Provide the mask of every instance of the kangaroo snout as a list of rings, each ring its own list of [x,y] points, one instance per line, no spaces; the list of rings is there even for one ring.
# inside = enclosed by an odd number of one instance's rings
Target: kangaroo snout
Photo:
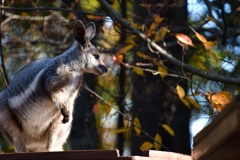
[[[101,73],[103,74],[107,72],[107,67],[103,65],[99,65],[98,67]]]

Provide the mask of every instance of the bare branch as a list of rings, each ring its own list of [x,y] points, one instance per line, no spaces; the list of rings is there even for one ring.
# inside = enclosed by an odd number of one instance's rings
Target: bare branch
[[[100,13],[95,13],[87,12],[71,9],[58,8],[54,7],[46,7],[48,6],[40,7],[28,8],[24,8],[12,7],[0,6],[0,9],[3,10],[7,10],[11,11],[9,10],[18,11],[38,11],[42,10],[45,11],[59,11],[68,12],[81,14],[88,15],[104,16],[106,16],[106,14]]]
[[[131,25],[131,24],[123,19],[105,0],[99,0],[99,1],[102,6],[112,19],[117,21],[124,27],[130,31],[134,34],[138,36],[138,37],[151,45],[151,47],[158,51],[161,56],[167,60],[172,64],[178,67],[182,67],[185,71],[191,72],[191,73],[207,79],[217,81],[233,84],[240,84],[240,80],[239,78],[235,78],[218,75],[200,70],[187,64],[183,63],[175,58],[164,49],[158,45],[150,39],[144,34]]]

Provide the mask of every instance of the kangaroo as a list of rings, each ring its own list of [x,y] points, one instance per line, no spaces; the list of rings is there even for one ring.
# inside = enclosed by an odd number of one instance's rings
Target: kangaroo
[[[61,55],[51,58],[40,59],[26,65],[15,76],[7,88],[0,93],[0,130],[5,138],[15,146],[15,152],[63,151],[63,145],[66,141],[71,129],[71,125],[73,117],[74,102],[82,84],[84,73],[92,73],[98,75],[103,74],[107,72],[107,67],[103,62],[100,54],[96,47],[89,41],[95,36],[96,28],[93,22],[87,23],[86,28],[80,20],[75,22],[73,29],[73,36],[75,40],[72,46]]]

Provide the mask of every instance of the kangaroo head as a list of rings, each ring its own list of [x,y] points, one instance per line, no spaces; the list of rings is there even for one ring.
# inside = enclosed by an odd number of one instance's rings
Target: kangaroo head
[[[101,56],[97,48],[91,43],[91,39],[95,36],[96,28],[94,23],[92,22],[88,23],[85,27],[81,21],[76,21],[73,28],[73,34],[76,41],[80,44],[82,57],[84,62],[84,66],[83,68],[84,72],[89,73],[93,73],[98,75],[103,74],[107,72],[107,68],[105,64],[103,62],[101,58]]]

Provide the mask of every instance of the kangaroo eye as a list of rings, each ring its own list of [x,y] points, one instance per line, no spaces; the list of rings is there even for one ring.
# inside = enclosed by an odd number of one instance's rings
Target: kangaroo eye
[[[99,56],[101,55],[97,54],[92,55],[96,58],[94,59],[99,59],[101,57]]]

